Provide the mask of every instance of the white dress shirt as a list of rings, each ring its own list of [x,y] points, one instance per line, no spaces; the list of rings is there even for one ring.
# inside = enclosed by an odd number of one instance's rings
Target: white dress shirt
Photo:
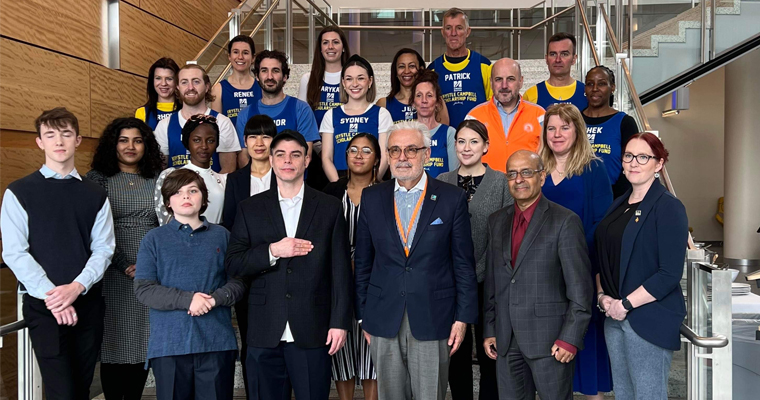
[[[286,198],[282,197],[279,186],[278,189],[278,199],[286,230],[287,237],[295,238],[295,236],[302,207],[304,194],[305,185],[303,183],[298,193],[293,198]],[[294,340],[289,326],[289,322],[286,322],[286,326],[280,341],[294,342]],[[273,256],[270,249],[269,251],[270,265],[274,265],[279,258]]]
[[[260,179],[252,175],[250,177],[251,181],[250,196],[254,196],[255,195],[266,191],[270,189],[271,183],[272,168],[264,175]]]

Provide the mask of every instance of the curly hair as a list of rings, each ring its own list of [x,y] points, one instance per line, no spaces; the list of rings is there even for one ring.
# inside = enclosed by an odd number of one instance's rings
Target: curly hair
[[[140,175],[147,179],[154,178],[162,169],[162,161],[160,149],[153,132],[147,124],[137,118],[131,117],[125,118],[118,118],[113,121],[106,127],[101,136],[91,164],[92,169],[99,172],[108,177],[110,177],[120,172],[116,148],[120,134],[125,129],[137,129],[141,134],[145,148],[143,157],[139,161],[137,166]]]

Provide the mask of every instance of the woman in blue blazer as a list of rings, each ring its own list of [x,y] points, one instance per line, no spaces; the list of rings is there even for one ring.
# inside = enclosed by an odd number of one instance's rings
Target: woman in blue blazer
[[[658,174],[667,161],[668,153],[658,138],[650,133],[637,133],[627,142],[623,155],[623,170],[633,189],[615,200],[596,230],[596,262],[598,267],[597,296],[600,308],[606,312],[605,335],[611,361],[616,399],[645,399],[650,400],[667,399],[667,383],[673,351],[680,349],[680,326],[686,314],[680,283],[683,271],[685,249],[687,244],[688,224],[685,207],[658,182]]]
[[[594,231],[612,202],[612,191],[607,172],[602,160],[596,156],[585,134],[586,128],[581,112],[572,104],[558,104],[549,107],[544,117],[544,124],[539,153],[546,169],[546,179],[541,192],[548,199],[576,213],[582,221],[590,256],[594,256],[593,245]],[[590,399],[601,399],[604,393],[612,390],[612,375],[604,337],[604,315],[595,308],[592,312],[592,318],[585,336],[583,349],[577,352],[573,377],[573,390],[584,394]],[[596,274],[594,270],[588,281]],[[588,297],[593,297],[593,293],[588,293]]]

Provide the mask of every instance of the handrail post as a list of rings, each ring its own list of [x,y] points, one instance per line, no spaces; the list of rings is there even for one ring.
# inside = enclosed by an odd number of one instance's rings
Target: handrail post
[[[269,50],[273,50],[273,22],[271,16],[265,20],[265,47]],[[265,0],[265,6],[268,11],[271,8],[272,0]]]
[[[633,32],[634,26],[633,22],[634,18],[633,19],[634,14],[633,7],[633,0],[628,0],[628,16],[629,28],[628,32],[629,36],[628,41],[628,48],[629,46],[628,53],[629,54],[628,61],[628,71],[630,76],[632,76],[633,70],[633,60],[634,56],[633,51]]]
[[[710,17],[710,32],[709,55],[709,59],[711,60],[715,58],[715,54],[716,50],[715,47],[716,33],[717,31],[715,26],[716,22],[717,4],[718,4],[717,0],[712,0],[712,3]]]
[[[510,58],[514,59],[514,49],[516,44],[514,36],[514,30],[510,30]],[[510,27],[514,26],[514,9],[510,9]]]
[[[702,0],[700,3],[701,10],[700,31],[701,36],[700,41],[700,60],[703,65],[706,61],[707,41],[707,18],[706,13],[707,11],[706,0]]]
[[[308,27],[309,31],[308,36],[308,60],[309,64],[313,63],[314,52],[315,48],[315,34],[314,11],[314,6],[309,2],[309,8]]]
[[[290,63],[294,63],[293,56],[293,20],[292,16],[293,0],[286,0],[286,22],[284,40],[285,38],[285,52],[288,59]]]
[[[230,15],[229,24],[228,22],[229,38],[230,40],[239,35],[241,30],[241,22],[242,10],[239,8],[235,8],[231,10]]]
[[[517,61],[521,61],[521,32],[522,31],[518,30],[517,35]],[[517,17],[518,27],[521,26],[521,9],[517,8]]]

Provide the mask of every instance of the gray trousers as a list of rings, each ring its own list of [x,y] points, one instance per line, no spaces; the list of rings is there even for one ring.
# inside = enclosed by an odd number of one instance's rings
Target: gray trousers
[[[449,361],[449,350],[447,339],[427,341],[421,341],[414,338],[411,333],[408,316],[405,311],[399,331],[396,337],[390,338],[371,336],[370,353],[377,375],[379,400],[414,400],[445,400],[448,379]]]
[[[616,400],[668,400],[667,387],[673,352],[650,343],[638,335],[631,327],[627,320],[617,321],[608,317],[605,322],[605,338],[611,363],[615,397]]]
[[[559,362],[554,357],[549,355],[536,359],[529,359],[523,355],[513,334],[506,356],[497,356],[496,367],[499,400],[535,400],[537,394],[543,400],[572,400],[572,392],[574,365],[575,361],[565,364]]]

